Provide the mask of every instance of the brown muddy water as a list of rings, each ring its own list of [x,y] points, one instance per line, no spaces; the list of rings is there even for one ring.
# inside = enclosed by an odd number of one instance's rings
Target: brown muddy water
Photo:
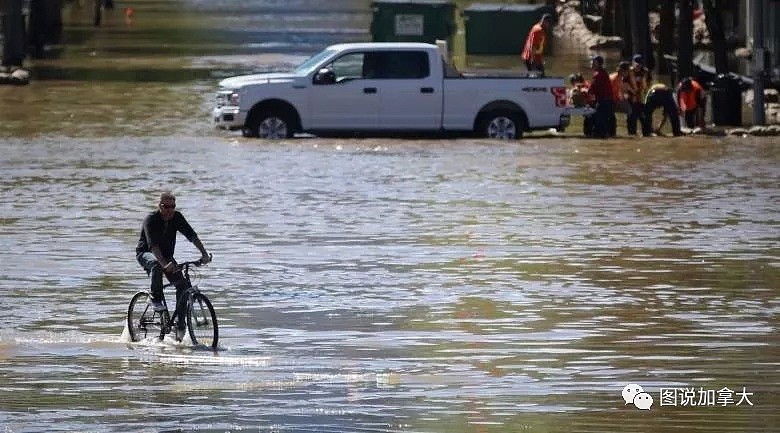
[[[750,432],[778,430],[780,230],[780,151],[773,140],[754,138],[617,139],[604,142],[571,138],[530,138],[510,143],[481,140],[301,139],[265,143],[210,129],[209,110],[216,81],[223,75],[288,66],[330,42],[368,38],[369,6],[364,1],[138,2],[132,24],[119,13],[106,17],[103,28],[92,30],[87,16],[69,8],[67,42],[47,59],[29,62],[36,77],[30,86],[0,88],[0,404],[0,432],[96,431],[451,432]],[[176,191],[180,207],[214,255],[214,263],[200,271],[199,287],[212,299],[220,321],[220,349],[213,352],[167,341],[128,342],[124,329],[125,310],[132,294],[148,282],[133,258],[140,222],[165,187]],[[647,411],[628,389],[627,384],[639,384],[654,402]],[[180,238],[178,257],[195,257],[196,250]],[[581,53],[562,53],[564,70],[576,65]]]

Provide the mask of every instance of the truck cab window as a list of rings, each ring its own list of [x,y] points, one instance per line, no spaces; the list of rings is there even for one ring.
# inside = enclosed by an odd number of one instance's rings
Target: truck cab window
[[[336,83],[352,79],[359,79],[363,77],[363,71],[365,54],[361,52],[359,53],[350,53],[340,57],[333,61],[329,66],[335,75],[335,81]]]
[[[390,79],[418,79],[428,77],[430,73],[428,54],[423,51],[383,51],[374,53],[379,57],[377,63],[379,67],[377,73],[377,78]]]

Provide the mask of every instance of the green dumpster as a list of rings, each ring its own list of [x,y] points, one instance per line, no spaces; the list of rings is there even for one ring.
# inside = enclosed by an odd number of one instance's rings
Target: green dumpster
[[[453,1],[447,0],[376,0],[372,2],[373,15],[371,25],[372,41],[377,42],[421,42],[434,43],[438,39],[447,41],[450,46],[456,29],[455,18],[456,7]]]
[[[543,14],[555,12],[549,7],[544,5],[523,4],[519,5],[495,4],[474,4],[464,10],[466,49],[466,54],[482,54],[501,55],[506,54],[521,55],[526,38],[532,26],[539,22]],[[545,53],[549,54],[551,50],[553,35],[548,31],[545,47]]]

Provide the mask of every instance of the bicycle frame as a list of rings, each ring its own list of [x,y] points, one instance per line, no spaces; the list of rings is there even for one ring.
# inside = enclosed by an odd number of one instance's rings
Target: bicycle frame
[[[175,323],[176,318],[180,316],[180,320],[185,320],[184,313],[184,306],[188,303],[185,301],[195,294],[200,293],[198,287],[190,283],[189,270],[190,266],[201,266],[201,261],[188,261],[179,265],[182,275],[182,279],[191,285],[181,295],[181,299],[176,299],[176,308],[171,315],[167,306],[167,302],[163,296],[163,303],[165,310],[158,312],[154,310],[152,317],[158,313],[162,315],[161,322],[161,326],[160,339],[162,340],[166,334],[169,334]],[[170,282],[162,286],[163,290],[175,286],[175,282]]]

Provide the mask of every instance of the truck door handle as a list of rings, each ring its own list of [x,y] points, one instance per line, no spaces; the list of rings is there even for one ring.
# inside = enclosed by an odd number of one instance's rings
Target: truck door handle
[[[420,89],[421,94],[422,93],[434,93],[434,89],[431,87],[424,87]]]
[[[367,94],[373,94],[377,93],[377,88],[373,87],[368,87],[363,89],[363,92]]]

